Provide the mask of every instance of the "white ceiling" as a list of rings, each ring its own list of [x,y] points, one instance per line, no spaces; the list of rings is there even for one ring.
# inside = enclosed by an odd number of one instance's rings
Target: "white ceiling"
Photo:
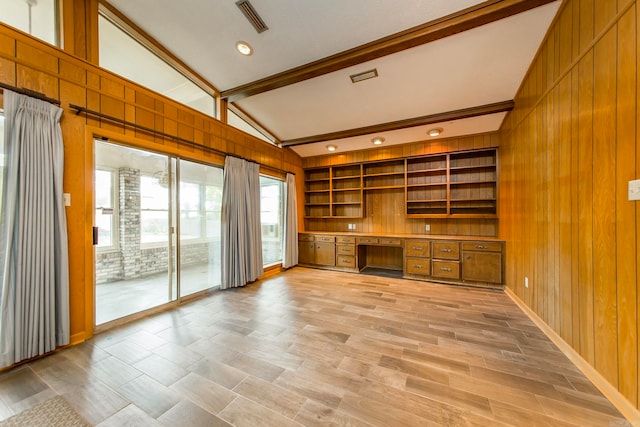
[[[505,101],[512,100],[560,4],[559,0],[552,3],[442,39],[304,81],[238,100],[236,104],[281,140],[300,138],[425,116]],[[250,0],[269,28],[259,35],[244,17],[233,0],[187,0],[179,2],[167,0],[110,0],[111,4],[162,44],[219,90],[223,91],[291,69],[434,20],[483,2],[475,0]],[[498,130],[506,114],[499,113],[486,116],[452,121],[436,125],[445,128],[441,138]],[[372,147],[370,135],[291,147],[302,156],[326,154],[326,144],[336,144],[341,152]],[[386,145],[426,140],[425,131],[435,125],[384,132]],[[348,75],[377,68],[380,77],[353,84]],[[254,48],[254,55],[245,58],[236,52],[235,44],[239,39],[249,42]]]

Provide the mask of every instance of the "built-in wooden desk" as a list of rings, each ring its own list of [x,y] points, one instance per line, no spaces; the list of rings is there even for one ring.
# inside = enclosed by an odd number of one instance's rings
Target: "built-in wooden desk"
[[[299,265],[355,272],[373,269],[383,269],[391,272],[396,271],[400,277],[451,284],[499,288],[504,288],[505,241],[488,237],[392,234],[335,233],[313,232],[299,233]]]

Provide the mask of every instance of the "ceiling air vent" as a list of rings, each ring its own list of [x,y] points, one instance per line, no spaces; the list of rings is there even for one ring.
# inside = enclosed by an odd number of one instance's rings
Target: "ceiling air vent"
[[[236,4],[258,33],[260,33],[267,30],[268,28],[262,19],[254,8],[248,0],[241,0],[236,2]]]
[[[360,73],[351,75],[350,76],[352,83],[356,83],[365,80],[373,78],[378,77],[378,73],[376,68],[371,70]]]

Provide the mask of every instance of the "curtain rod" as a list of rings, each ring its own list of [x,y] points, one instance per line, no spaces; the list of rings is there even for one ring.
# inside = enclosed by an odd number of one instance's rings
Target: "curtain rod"
[[[0,88],[8,90],[24,95],[41,100],[45,101],[58,106],[62,103],[59,100],[52,98],[47,97],[45,94],[32,90],[9,85],[0,82]]]
[[[160,136],[174,140],[188,145],[192,147],[198,148],[219,154],[223,156],[230,156],[254,163],[277,172],[285,174],[290,173],[295,174],[295,173],[260,163],[254,160],[233,154],[225,152],[221,150],[201,144],[173,135],[169,134],[147,127],[136,124],[131,122],[80,106],[69,104],[69,108],[70,108],[76,111],[76,115],[83,113],[101,118],[130,127],[144,131],[151,134]]]

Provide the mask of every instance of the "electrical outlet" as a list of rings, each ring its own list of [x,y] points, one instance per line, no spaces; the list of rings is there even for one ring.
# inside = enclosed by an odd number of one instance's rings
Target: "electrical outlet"
[[[527,276],[526,278],[525,276],[524,281],[525,288],[528,288],[529,286],[529,281]]]
[[[425,224],[425,231],[429,232],[431,230],[430,225],[431,224]]]
[[[69,193],[63,193],[63,198],[65,207],[66,206],[71,206],[71,194]]]

